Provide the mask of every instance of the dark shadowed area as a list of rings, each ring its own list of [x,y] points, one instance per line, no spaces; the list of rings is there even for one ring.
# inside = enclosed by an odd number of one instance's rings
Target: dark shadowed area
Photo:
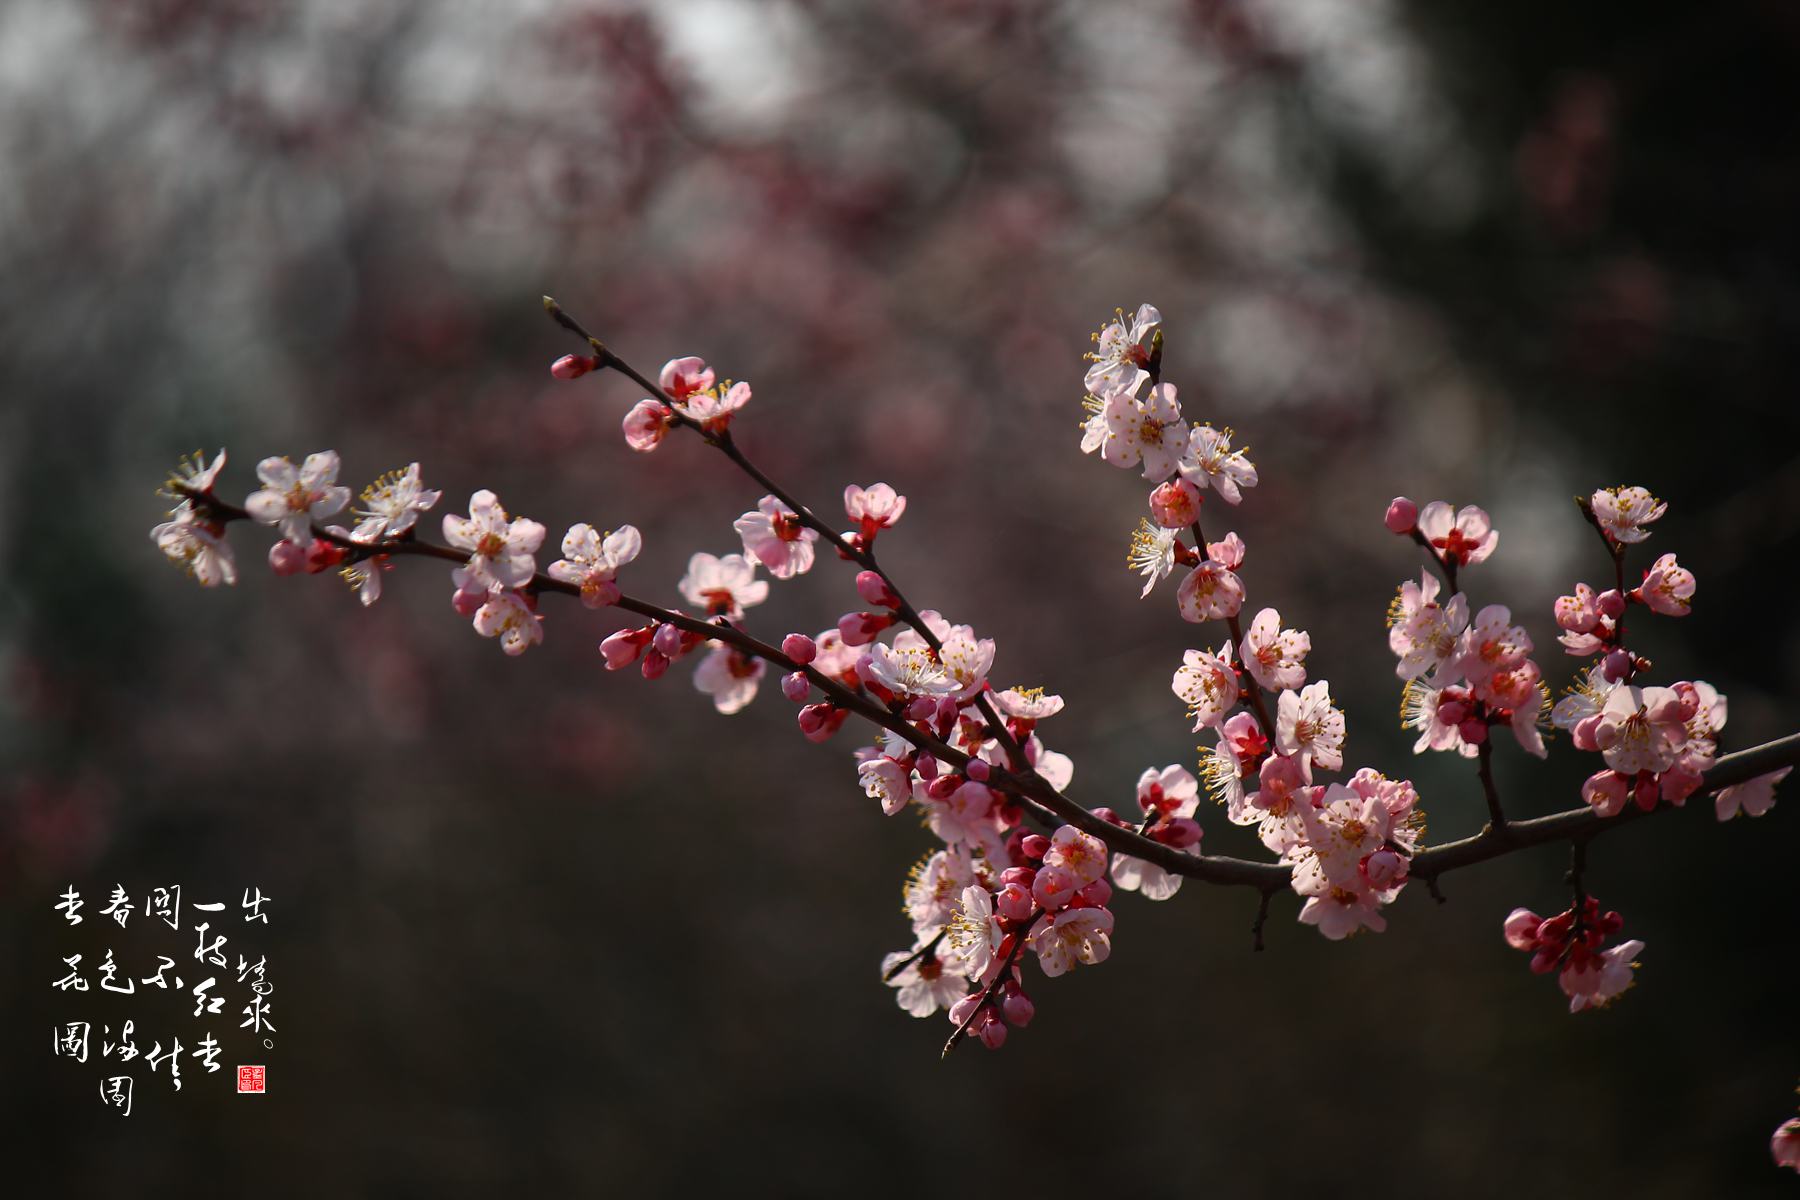
[[[513,660],[450,609],[446,563],[403,560],[368,610],[335,576],[274,578],[265,530],[233,526],[239,585],[198,589],[145,536],[168,508],[153,492],[182,452],[230,448],[220,494],[241,499],[261,457],[335,448],[352,488],[416,459],[452,514],[480,487],[549,527],[637,525],[646,543],[627,590],[672,605],[690,553],[739,551],[730,523],[763,493],[692,436],[634,455],[618,425],[642,391],[615,373],[558,383],[547,364],[581,347],[542,315],[546,291],[643,371],[692,353],[755,388],[735,435],[762,467],[834,521],[844,485],[890,481],[910,502],[881,551],[912,600],[999,640],[995,684],[1045,685],[1070,704],[1040,732],[1075,763],[1073,798],[1125,809],[1143,767],[1193,762],[1196,740],[1167,684],[1185,649],[1219,644],[1123,567],[1146,485],[1078,451],[1083,351],[1112,309],[1154,302],[1167,318],[1164,369],[1192,419],[1233,426],[1262,473],[1239,509],[1207,500],[1208,532],[1244,537],[1249,601],[1312,633],[1311,669],[1348,713],[1347,762],[1415,780],[1436,842],[1478,831],[1486,812],[1469,762],[1410,753],[1383,613],[1420,556],[1380,520],[1392,494],[1487,507],[1502,542],[1463,582],[1478,603],[1510,604],[1559,694],[1576,670],[1555,644],[1554,597],[1611,569],[1569,497],[1619,483],[1649,486],[1670,508],[1630,569],[1672,550],[1700,579],[1690,618],[1637,618],[1659,682],[1703,677],[1729,696],[1728,751],[1800,729],[1800,641],[1789,556],[1800,550],[1800,10],[1780,3],[1476,3],[1470,0],[855,1],[10,0],[0,18],[0,903],[6,1194],[500,1195],[1006,1195],[1756,1196],[1786,1194],[1767,1147],[1800,1082],[1794,866],[1800,792],[1761,819],[1720,825],[1701,801],[1595,841],[1586,884],[1646,945],[1636,988],[1608,1010],[1578,1014],[1500,938],[1508,911],[1565,907],[1567,848],[1537,850],[1447,876],[1444,906],[1409,887],[1381,932],[1328,943],[1277,896],[1264,953],[1251,953],[1255,893],[1190,884],[1165,904],[1120,893],[1111,960],[1051,981],[1027,967],[1038,1018],[996,1054],[971,1044],[938,1061],[949,1023],[901,1013],[877,965],[912,942],[899,886],[933,838],[862,794],[851,757],[866,727],[810,746],[771,677],[744,713],[719,717],[682,661],[656,682],[603,670],[596,644],[625,621],[547,596],[544,644]],[[842,564],[824,560],[748,617],[762,638],[822,630],[859,604]],[[1568,809],[1595,760],[1557,739],[1545,764],[1503,745],[1495,764],[1510,813]],[[220,1015],[193,1017],[191,994],[57,990],[70,954],[89,977],[110,948],[124,977],[219,975]],[[99,916],[109,892],[184,886],[182,930]],[[272,1045],[239,1028],[238,949],[267,958]],[[182,1038],[182,1080],[99,1053],[128,1017],[142,1049]],[[196,963],[193,903],[216,900],[229,966]],[[88,1062],[50,1054],[45,1031],[74,1020],[94,1025]],[[1208,805],[1207,850],[1267,856]],[[95,1094],[117,1072],[136,1079],[128,1118]],[[267,1065],[265,1096],[232,1094],[238,1064]],[[240,920],[245,887],[271,896],[267,929]],[[215,1076],[189,1053],[208,1030],[223,1048]],[[53,908],[71,885],[88,904],[73,928]]]

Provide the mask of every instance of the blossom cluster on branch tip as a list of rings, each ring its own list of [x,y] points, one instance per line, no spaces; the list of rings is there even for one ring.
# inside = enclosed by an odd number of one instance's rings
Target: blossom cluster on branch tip
[[[365,489],[354,528],[320,525],[348,503],[335,452],[259,463],[260,488],[237,509],[214,494],[226,455],[186,462],[167,486],[178,506],[151,533],[158,548],[206,587],[237,579],[225,526],[243,518],[278,529],[270,567],[283,576],[339,567],[366,606],[380,596],[382,572],[409,553],[454,561],[452,606],[511,655],[543,641],[542,593],[558,591],[648,620],[610,632],[598,646],[607,671],[634,666],[649,681],[693,655],[692,683],[723,714],[745,710],[774,665],[802,738],[824,743],[855,713],[877,730],[853,755],[858,788],[887,816],[912,811],[936,841],[903,885],[911,946],[886,955],[881,972],[903,1010],[921,1018],[945,1011],[956,1032],[995,1049],[1034,1018],[1023,966],[1029,957],[1048,979],[1107,960],[1114,945],[1113,889],[1166,901],[1191,877],[1259,886],[1266,907],[1283,880],[1301,900],[1297,919],[1332,940],[1387,927],[1386,911],[1417,873],[1431,881],[1420,798],[1411,782],[1346,764],[1347,724],[1326,680],[1308,678],[1312,638],[1268,605],[1245,614],[1247,542],[1235,530],[1209,541],[1202,525],[1210,496],[1236,511],[1260,475],[1230,428],[1184,417],[1176,385],[1164,380],[1161,313],[1148,304],[1103,325],[1087,358],[1080,450],[1151,481],[1128,558],[1146,596],[1181,568],[1175,607],[1184,622],[1225,626],[1184,655],[1169,684],[1206,744],[1194,772],[1177,763],[1142,770],[1129,805],[1085,809],[1066,797],[1075,764],[1045,743],[1040,726],[1066,708],[1060,695],[994,684],[997,640],[910,602],[874,556],[878,539],[905,514],[908,499],[886,483],[845,487],[841,529],[752,468],[730,432],[752,395],[696,357],[670,359],[652,384],[590,338],[595,354],[558,358],[551,374],[569,381],[614,367],[651,391],[622,422],[627,447],[643,453],[685,430],[721,451],[766,493],[732,523],[737,545],[722,554],[694,553],[675,588],[686,610],[626,597],[618,580],[643,549],[637,528],[569,527],[558,559],[538,573],[546,526],[508,513],[491,490],[475,491],[466,514],[443,517],[441,547],[419,538],[418,521],[442,496],[424,485],[416,462]],[[1623,558],[1668,507],[1639,486],[1596,490],[1580,507],[1605,543],[1616,579],[1602,591],[1580,582],[1552,608],[1565,651],[1590,663],[1562,702],[1552,707],[1532,637],[1504,605],[1476,606],[1461,588],[1461,573],[1493,558],[1500,536],[1483,508],[1394,498],[1382,521],[1425,551],[1428,568],[1400,584],[1386,624],[1416,754],[1438,749],[1476,760],[1491,823],[1479,846],[1504,844],[1509,826],[1488,765],[1498,727],[1531,756],[1545,757],[1545,721],[1603,760],[1581,793],[1598,816],[1686,801],[1715,762],[1727,701],[1703,680],[1653,686],[1625,638],[1628,609],[1684,617],[1696,593],[1694,574],[1665,553],[1627,590]],[[1506,938],[1542,972],[1556,971],[1573,1010],[1604,1006],[1629,986],[1641,941],[1606,944],[1622,923],[1580,891],[1581,837],[1571,909],[1547,920],[1521,908],[1505,920]],[[776,581],[794,581],[819,565],[821,542],[852,567],[854,601],[821,632],[761,640],[748,627]],[[1228,823],[1253,828],[1274,864],[1202,856],[1201,792],[1221,804]],[[1766,814],[1787,766],[1716,792],[1717,817]],[[1792,1155],[1800,1133],[1776,1133],[1775,1156]],[[552,316],[585,337],[552,303]]]
[[[1606,941],[1623,928],[1623,918],[1615,911],[1602,912],[1596,899],[1583,896],[1576,906],[1547,919],[1525,908],[1515,909],[1504,921],[1505,942],[1513,948],[1531,954],[1530,970],[1541,975],[1555,971],[1572,1013],[1609,1004],[1632,985],[1638,964],[1634,958],[1644,950],[1644,942],[1634,939],[1608,947]]]

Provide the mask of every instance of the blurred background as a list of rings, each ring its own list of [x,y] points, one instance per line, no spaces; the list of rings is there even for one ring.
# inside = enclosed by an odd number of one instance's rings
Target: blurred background
[[[1417,554],[1380,525],[1391,494],[1485,505],[1502,531],[1498,555],[1464,579],[1478,603],[1510,603],[1559,691],[1573,672],[1553,642],[1552,598],[1607,566],[1571,495],[1641,483],[1671,503],[1649,549],[1677,551],[1701,582],[1692,619],[1639,623],[1660,679],[1705,677],[1731,697],[1728,750],[1795,731],[1800,652],[1788,563],[1800,531],[1800,126],[1794,122],[1800,10],[1777,2],[1270,0],[776,2],[13,0],[0,10],[0,669],[0,932],[9,1195],[164,1194],[225,1180],[276,1195],[769,1192],[1289,1195],[1318,1186],[1391,1195],[1776,1195],[1766,1143],[1800,1080],[1794,987],[1796,798],[1760,821],[1717,827],[1703,803],[1597,842],[1588,885],[1646,943],[1639,987],[1609,1011],[1578,1015],[1499,938],[1511,907],[1562,908],[1566,852],[1546,849],[1449,876],[1443,907],[1410,889],[1382,934],[1328,944],[1278,898],[1265,954],[1250,952],[1254,896],[1193,885],[1161,906],[1121,895],[1112,960],[1033,988],[1039,1018],[998,1055],[970,1047],[938,1062],[948,1022],[907,1018],[877,976],[882,953],[910,945],[898,888],[931,840],[910,819],[884,820],[854,781],[855,726],[815,749],[773,687],[739,717],[718,718],[682,663],[656,684],[599,668],[610,615],[548,602],[545,645],[511,661],[449,610],[443,565],[406,562],[367,612],[335,577],[273,579],[261,530],[234,527],[241,584],[201,592],[145,538],[167,507],[151,493],[183,451],[230,447],[220,493],[241,498],[261,456],[337,448],[352,487],[416,459],[452,513],[480,486],[549,526],[637,524],[647,540],[629,588],[667,603],[692,551],[738,549],[730,524],[760,493],[689,438],[637,457],[617,433],[636,391],[618,375],[556,384],[545,367],[575,346],[538,308],[548,291],[642,370],[694,353],[756,389],[737,435],[754,458],[824,513],[847,482],[891,481],[912,503],[882,552],[915,601],[1001,639],[995,682],[1045,685],[1071,702],[1043,735],[1076,762],[1075,797],[1123,807],[1140,769],[1195,757],[1168,679],[1183,650],[1210,640],[1122,568],[1145,485],[1077,452],[1083,350],[1113,307],[1155,302],[1166,315],[1166,371],[1192,417],[1234,426],[1263,475],[1240,509],[1206,519],[1247,539],[1249,596],[1313,635],[1312,668],[1349,712],[1348,758],[1418,782],[1436,841],[1479,829],[1483,807],[1468,763],[1409,756],[1382,613]],[[192,937],[98,928],[106,892],[172,883],[197,898],[264,890],[275,1046],[221,1031],[225,1065],[267,1061],[270,1093],[252,1102],[187,1064],[181,1095],[139,1064],[129,1119],[96,1102],[99,1068],[45,1054],[46,1025],[135,1015],[142,1041],[197,1034],[180,998],[55,992],[61,957],[113,948],[140,975]],[[824,562],[751,615],[759,635],[822,629],[854,602],[848,573]],[[1548,762],[1496,756],[1508,806],[1522,816],[1569,807],[1588,765],[1559,745]],[[1253,853],[1247,833],[1209,818],[1208,849]],[[71,884],[93,905],[73,930],[51,908]]]

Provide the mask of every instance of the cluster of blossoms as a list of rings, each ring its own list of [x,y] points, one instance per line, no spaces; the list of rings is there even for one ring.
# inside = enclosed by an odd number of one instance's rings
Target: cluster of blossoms
[[[1291,888],[1305,899],[1299,918],[1335,941],[1361,929],[1385,929],[1381,909],[1400,895],[1424,824],[1414,787],[1365,767],[1344,784],[1315,778],[1316,773],[1344,770],[1345,715],[1332,702],[1329,681],[1306,682],[1310,635],[1284,626],[1276,608],[1262,608],[1244,629],[1239,618],[1248,595],[1240,573],[1248,548],[1237,532],[1209,542],[1201,527],[1203,488],[1235,507],[1259,476],[1243,449],[1232,447],[1232,431],[1184,421],[1174,385],[1160,381],[1160,313],[1145,304],[1129,322],[1122,314],[1096,334],[1086,386],[1081,449],[1158,481],[1147,498],[1151,519],[1141,521],[1127,562],[1146,577],[1145,596],[1178,565],[1189,568],[1176,593],[1178,612],[1188,622],[1225,621],[1230,634],[1218,649],[1188,649],[1170,685],[1194,719],[1194,731],[1211,731],[1217,742],[1204,750],[1199,772],[1234,824],[1257,827],[1260,840],[1290,868]],[[1195,820],[1199,782],[1180,767],[1146,771],[1138,784],[1143,835],[1179,850],[1197,846],[1203,833]],[[1175,894],[1181,877],[1145,860],[1119,854],[1112,871],[1115,884],[1157,901]]]
[[[878,726],[876,738],[853,753],[859,788],[889,816],[912,810],[937,841],[903,887],[912,945],[887,955],[881,967],[902,1009],[921,1018],[945,1010],[956,1031],[994,1049],[1035,1015],[1022,970],[1028,951],[1048,978],[1111,955],[1114,888],[1164,901],[1190,876],[1259,886],[1265,904],[1285,884],[1303,899],[1298,918],[1332,940],[1386,927],[1384,912],[1416,874],[1435,882],[1418,794],[1410,782],[1345,765],[1346,723],[1326,680],[1308,679],[1309,635],[1264,606],[1244,623],[1246,542],[1234,531],[1209,541],[1200,520],[1208,491],[1235,510],[1259,475],[1230,430],[1184,419],[1175,386],[1161,380],[1161,314],[1148,305],[1103,327],[1086,373],[1081,449],[1153,481],[1127,562],[1145,577],[1144,596],[1181,566],[1175,607],[1188,623],[1223,622],[1225,634],[1185,653],[1170,686],[1208,742],[1195,773],[1176,763],[1142,771],[1128,815],[1067,800],[1074,764],[1044,743],[1038,726],[1064,710],[1063,698],[1038,689],[994,685],[995,639],[909,603],[873,556],[880,534],[901,520],[908,501],[885,482],[843,492],[844,530],[834,529],[747,464],[730,429],[751,398],[749,384],[722,382],[701,358],[671,359],[653,385],[589,338],[596,355],[559,358],[550,370],[564,380],[614,366],[657,394],[634,405],[622,424],[627,447],[646,453],[683,428],[721,449],[769,492],[732,524],[740,546],[725,554],[694,553],[676,588],[687,609],[664,608],[624,595],[618,577],[643,547],[636,528],[569,527],[558,559],[538,571],[546,527],[508,513],[491,490],[472,494],[466,516],[445,516],[441,547],[418,538],[417,522],[442,496],[424,487],[416,463],[365,488],[355,526],[321,525],[350,502],[334,452],[260,463],[261,488],[236,509],[213,493],[226,456],[187,463],[168,485],[178,507],[151,534],[159,548],[207,587],[236,581],[225,525],[244,518],[278,529],[269,564],[280,575],[339,568],[366,606],[379,598],[382,572],[407,553],[454,560],[452,606],[515,656],[543,639],[539,597],[550,590],[649,619],[608,634],[598,647],[608,671],[636,665],[647,680],[694,654],[693,684],[724,714],[745,709],[773,664],[806,740],[828,741],[854,712]],[[1695,578],[1666,554],[1627,592],[1622,555],[1666,509],[1642,488],[1596,491],[1583,508],[1613,554],[1617,584],[1601,594],[1582,583],[1554,609],[1569,654],[1599,658],[1553,712],[1530,635],[1498,604],[1472,611],[1457,573],[1492,556],[1499,538],[1484,510],[1395,498],[1385,524],[1420,544],[1437,570],[1402,583],[1388,619],[1415,747],[1477,758],[1498,846],[1508,828],[1488,768],[1495,726],[1542,758],[1544,716],[1606,762],[1582,790],[1600,817],[1693,796],[1716,760],[1726,701],[1702,681],[1650,687],[1637,678],[1649,665],[1626,648],[1624,615],[1633,602],[1663,615],[1687,613]],[[1558,977],[1575,1010],[1604,1005],[1628,987],[1640,941],[1605,946],[1622,922],[1579,892],[1573,908],[1546,921],[1521,908],[1506,920],[1506,940]],[[823,631],[761,642],[745,626],[772,586],[812,572],[821,540],[855,568],[856,604]],[[1202,856],[1199,807],[1204,789],[1234,825],[1254,827],[1274,864]],[[1719,817],[1767,812],[1786,768],[1716,791]],[[552,303],[553,318],[585,337]]]
[[[1499,539],[1486,512],[1474,505],[1455,511],[1450,504],[1437,500],[1420,509],[1403,496],[1389,505],[1386,524],[1395,533],[1414,536],[1442,563],[1453,594],[1441,604],[1439,579],[1428,570],[1401,585],[1388,614],[1390,650],[1399,658],[1395,673],[1407,683],[1402,706],[1406,725],[1419,731],[1414,753],[1440,749],[1476,758],[1494,726],[1506,726],[1524,750],[1540,758],[1547,756],[1540,726],[1550,703],[1540,666],[1532,659],[1533,641],[1523,628],[1512,623],[1510,610],[1504,605],[1486,605],[1470,619],[1468,600],[1455,586],[1456,570],[1488,559]]]
[[[1583,896],[1575,907],[1547,919],[1525,908],[1515,909],[1504,922],[1505,941],[1513,948],[1531,954],[1530,967],[1535,974],[1557,972],[1559,985],[1570,1000],[1571,1013],[1592,1007],[1604,1007],[1631,986],[1637,964],[1633,959],[1645,946],[1636,939],[1605,948],[1605,941],[1623,927],[1623,918],[1615,911],[1601,912],[1597,900]]]

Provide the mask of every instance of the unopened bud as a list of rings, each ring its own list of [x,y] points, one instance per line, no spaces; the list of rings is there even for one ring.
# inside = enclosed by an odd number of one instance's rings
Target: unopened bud
[[[865,570],[858,573],[855,581],[858,594],[867,603],[878,607],[895,608],[899,606],[899,599],[881,574],[872,570]]]
[[[290,540],[284,539],[271,546],[268,559],[272,571],[278,576],[289,576],[297,574],[304,570],[306,565],[306,552],[299,546]]]
[[[598,359],[590,356],[566,355],[554,361],[551,367],[552,376],[560,380],[574,380],[599,367]]]
[[[1384,523],[1391,532],[1397,535],[1408,535],[1416,529],[1418,508],[1415,502],[1405,496],[1397,496],[1391,500],[1384,517]]]
[[[781,647],[783,654],[796,663],[803,666],[812,663],[817,655],[817,646],[812,638],[798,633],[792,633],[783,638]]]

